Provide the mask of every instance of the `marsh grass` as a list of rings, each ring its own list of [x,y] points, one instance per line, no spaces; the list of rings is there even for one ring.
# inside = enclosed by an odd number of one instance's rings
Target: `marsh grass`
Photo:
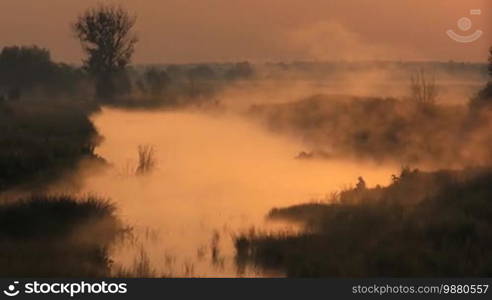
[[[112,272],[113,277],[124,278],[150,278],[165,277],[163,276],[158,276],[158,273],[151,265],[150,259],[147,253],[143,247],[140,247],[138,252],[134,259],[132,264],[130,267],[116,266]]]
[[[112,243],[126,230],[115,214],[115,207],[107,200],[90,197],[79,199],[63,196],[35,196],[17,201],[0,205],[0,247],[2,251],[0,258],[0,276],[65,277],[103,277],[109,275],[111,263],[108,254],[108,250]]]
[[[474,276],[492,276],[492,259],[486,254],[492,246],[492,185],[492,170],[469,169],[461,171],[443,171],[428,173],[416,171],[403,171],[390,186],[363,190],[347,190],[340,194],[340,201],[333,203],[314,203],[273,210],[268,217],[305,223],[307,230],[298,234],[252,233],[240,235],[235,240],[237,260],[266,268],[277,268],[294,277],[373,277]]]
[[[151,145],[139,145],[138,148],[138,165],[135,171],[136,175],[144,175],[148,174],[154,170],[157,164],[154,147]]]

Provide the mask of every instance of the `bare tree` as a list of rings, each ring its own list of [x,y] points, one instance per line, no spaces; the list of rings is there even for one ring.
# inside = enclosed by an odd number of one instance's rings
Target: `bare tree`
[[[119,6],[107,5],[101,5],[97,7],[89,9],[79,16],[76,22],[72,25],[72,29],[76,37],[80,40],[83,50],[87,54],[87,58],[84,62],[85,67],[89,73],[93,75],[96,80],[96,92],[99,97],[110,98],[116,93],[117,79],[126,78],[125,69],[130,62],[137,42],[137,37],[133,30],[136,21],[136,17],[129,14],[126,10]]]
[[[434,75],[428,75],[424,69],[420,69],[411,76],[410,90],[411,88],[411,99],[417,103],[424,104],[434,104],[437,98],[438,94],[438,89]]]

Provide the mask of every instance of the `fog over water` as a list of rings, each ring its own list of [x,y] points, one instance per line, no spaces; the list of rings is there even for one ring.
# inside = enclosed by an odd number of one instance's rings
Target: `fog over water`
[[[134,228],[135,239],[114,251],[115,264],[131,268],[136,257],[142,256],[142,248],[152,268],[158,273],[176,276],[237,276],[232,241],[233,234],[255,227],[262,230],[295,230],[292,226],[281,224],[266,224],[265,216],[272,207],[282,207],[321,198],[330,193],[354,184],[359,176],[363,176],[370,186],[389,183],[391,174],[397,172],[399,167],[390,167],[346,161],[310,161],[296,160],[295,156],[304,149],[302,142],[273,134],[237,115],[225,113],[209,114],[194,112],[136,112],[105,108],[92,119],[105,139],[96,152],[112,165],[109,171],[87,175],[82,193],[92,193],[109,198],[117,205],[119,214],[126,223]],[[137,150],[139,145],[151,145],[156,153],[157,167],[151,174],[138,176],[132,174],[137,164]],[[244,275],[266,275],[250,269]],[[212,253],[214,247],[219,249],[218,253]]]

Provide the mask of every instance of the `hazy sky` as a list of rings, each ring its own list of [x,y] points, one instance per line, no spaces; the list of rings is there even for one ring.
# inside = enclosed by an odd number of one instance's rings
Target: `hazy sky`
[[[78,42],[71,35],[69,25],[81,11],[97,3],[104,2],[120,3],[138,15],[137,31],[140,38],[134,62],[139,63],[172,63],[249,60],[256,61],[273,61],[307,59],[312,60],[371,59],[436,60],[481,61],[486,60],[488,47],[492,45],[492,1],[488,0],[137,0],[98,1],[94,0],[0,0],[0,47],[15,44],[36,44],[50,49],[56,60],[74,63],[80,62],[82,56]],[[453,28],[457,33],[470,34],[480,28],[485,34],[476,42],[469,44],[457,43],[448,38],[444,32]],[[474,24],[466,33],[457,28],[457,20],[462,17],[469,17]],[[482,15],[470,15],[470,9],[482,9]]]

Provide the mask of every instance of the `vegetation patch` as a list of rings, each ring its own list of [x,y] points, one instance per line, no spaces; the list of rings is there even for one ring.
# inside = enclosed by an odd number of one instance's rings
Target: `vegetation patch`
[[[0,276],[17,277],[102,277],[110,275],[111,262],[108,255],[109,248],[126,230],[115,214],[115,207],[109,202],[105,200],[91,197],[79,199],[68,196],[32,196],[34,197],[0,205],[0,247],[2,251],[0,258]]]
[[[487,253],[492,245],[492,169],[468,169],[461,171],[445,171],[429,173],[405,170],[400,176],[395,177],[391,186],[368,189],[348,189],[331,198],[330,202],[309,204],[271,210],[269,218],[300,222],[307,229],[298,235],[280,234],[259,234],[252,231],[235,238],[238,261],[245,261],[267,268],[283,269],[290,277],[360,277],[409,276],[424,277],[428,276],[487,277],[492,275],[492,260]]]
[[[0,170],[0,191],[14,185],[31,181],[46,182],[54,178],[63,171],[75,167],[80,160],[84,158],[103,161],[94,155],[94,150],[100,139],[94,126],[87,115],[96,108],[84,103],[73,102],[69,104],[52,101],[48,105],[41,101],[10,101],[0,104]]]

